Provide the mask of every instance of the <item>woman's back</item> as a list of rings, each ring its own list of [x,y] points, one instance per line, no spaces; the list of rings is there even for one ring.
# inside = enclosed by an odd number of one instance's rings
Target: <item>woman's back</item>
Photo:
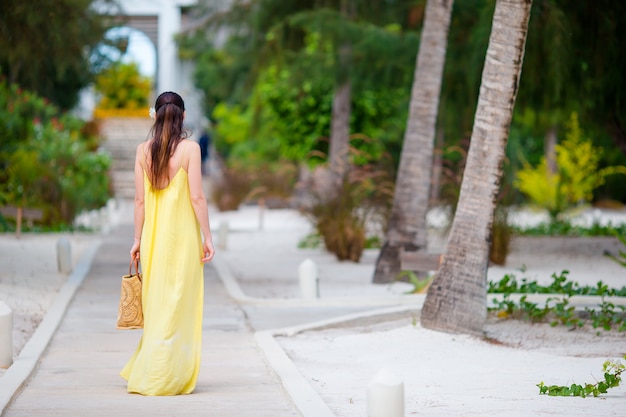
[[[180,140],[173,153],[169,158],[167,166],[167,176],[164,175],[156,184],[152,184],[152,180],[149,175],[151,167],[150,163],[151,157],[150,148],[154,140],[150,140],[144,144],[139,145],[142,147],[141,151],[144,155],[142,167],[148,178],[148,182],[153,185],[153,188],[158,189],[166,188],[168,184],[177,174],[180,169],[182,169],[186,172],[188,172],[189,164],[190,145],[193,145],[187,140]]]

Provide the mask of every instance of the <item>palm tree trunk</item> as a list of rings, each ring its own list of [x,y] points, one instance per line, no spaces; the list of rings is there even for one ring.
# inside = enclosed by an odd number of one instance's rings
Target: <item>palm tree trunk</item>
[[[421,316],[421,324],[427,328],[456,333],[481,334],[486,316],[486,276],[488,261],[490,234],[502,172],[502,164],[521,72],[526,37],[532,0],[497,0],[483,74],[469,151],[457,209],[451,230],[444,260],[428,292]]]
[[[432,171],[433,147],[449,27],[453,0],[427,0],[424,22],[416,65],[407,125],[395,187],[393,205],[385,240],[377,261],[373,282],[384,283],[393,281],[400,271],[400,249],[415,251],[426,247],[426,215],[428,207]]]
[[[344,178],[348,170],[349,156],[350,123],[352,90],[349,67],[352,59],[352,48],[349,42],[344,43],[339,46],[338,54],[339,74],[336,82],[332,106],[331,130],[329,152],[329,165],[334,197],[340,194],[343,186]],[[354,18],[355,13],[353,0],[340,0],[340,13],[349,19]]]
[[[331,132],[329,158],[330,171],[335,191],[339,191],[343,183],[343,180],[348,168],[348,159],[350,128],[351,100],[351,84],[349,78],[341,84],[337,86],[334,93],[332,109]]]

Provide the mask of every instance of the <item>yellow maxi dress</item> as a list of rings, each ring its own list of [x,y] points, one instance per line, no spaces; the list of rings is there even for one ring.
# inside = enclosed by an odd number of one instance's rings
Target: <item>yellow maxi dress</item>
[[[142,290],[144,321],[143,335],[135,352],[120,373],[128,382],[128,391],[145,395],[166,395],[189,394],[194,390],[200,368],[204,282],[203,275],[201,232],[191,202],[186,171],[181,167],[165,189],[159,190],[152,189],[148,177],[144,171],[145,213],[140,252],[143,286]]]

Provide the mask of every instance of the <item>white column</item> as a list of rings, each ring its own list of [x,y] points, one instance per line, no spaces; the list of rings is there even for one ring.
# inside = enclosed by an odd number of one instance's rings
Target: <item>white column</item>
[[[72,272],[73,267],[72,263],[71,250],[71,243],[67,237],[62,237],[58,239],[56,246],[57,252],[57,259],[58,271],[63,274],[68,274]]]
[[[367,390],[367,417],[404,417],[404,384],[396,375],[386,368],[382,368],[370,383]]]
[[[157,94],[167,91],[178,91],[180,84],[178,77],[180,73],[180,65],[177,53],[177,49],[174,37],[179,31],[181,27],[181,12],[180,8],[175,0],[163,0],[158,17],[158,45],[157,49],[158,61],[157,71],[158,77],[157,90]]]
[[[299,280],[302,297],[310,299],[319,298],[319,281],[317,264],[307,257],[299,266],[298,272],[299,274]]]
[[[0,301],[0,368],[7,368],[12,364],[13,352],[13,341],[12,337],[13,327],[13,316],[12,311],[4,301]]]

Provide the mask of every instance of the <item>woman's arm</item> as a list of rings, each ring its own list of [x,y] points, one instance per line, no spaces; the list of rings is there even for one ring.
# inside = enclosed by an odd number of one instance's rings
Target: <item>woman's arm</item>
[[[202,262],[209,262],[214,257],[215,251],[213,246],[211,233],[209,225],[208,208],[202,185],[201,160],[200,148],[197,142],[188,141],[188,149],[189,161],[187,173],[192,206],[204,237],[203,247],[203,251],[201,259]]]
[[[145,215],[144,206],[144,175],[141,163],[143,156],[144,143],[137,146],[134,170],[135,193],[134,206],[134,242],[130,252],[131,259],[139,261],[141,238]]]

